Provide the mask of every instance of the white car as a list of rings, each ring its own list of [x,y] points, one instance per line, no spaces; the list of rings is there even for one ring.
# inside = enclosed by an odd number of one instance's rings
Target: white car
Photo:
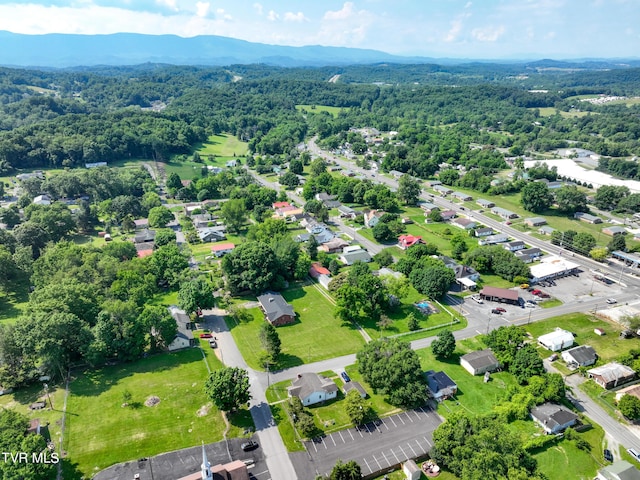
[[[608,298],[607,300],[606,298],[606,303],[609,304],[613,304],[617,303],[617,300],[613,298]]]
[[[482,299],[479,295],[474,295],[470,297],[475,301],[480,304],[482,304],[484,303]]]

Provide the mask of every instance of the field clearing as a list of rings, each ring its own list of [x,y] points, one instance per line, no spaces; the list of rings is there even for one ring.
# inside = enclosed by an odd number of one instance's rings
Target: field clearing
[[[330,113],[333,117],[337,117],[340,112],[343,111],[347,112],[351,109],[348,107],[339,107],[319,105],[296,105],[296,110],[306,113],[316,113],[325,112]]]
[[[530,110],[539,110],[540,116],[543,117],[549,117],[554,115],[559,114],[564,118],[576,118],[586,116],[590,114],[597,114],[597,112],[580,111],[576,110],[566,111],[561,111],[553,107],[543,107],[539,108],[530,108]]]
[[[277,368],[286,368],[357,352],[364,344],[364,340],[357,330],[334,317],[334,305],[312,285],[297,286],[282,292],[283,297],[293,306],[297,316],[295,323],[278,327],[277,330],[282,343],[282,351]],[[229,316],[225,319],[240,351],[250,367],[259,370],[264,369],[259,360],[260,353],[263,349],[258,336],[260,327],[265,320],[259,308],[252,308],[248,310],[253,317],[251,321],[237,325]]]
[[[206,396],[203,389],[208,373],[200,349],[193,348],[178,352],[155,355],[132,363],[85,371],[75,376],[70,385],[70,394],[68,398],[65,449],[84,475],[91,476],[97,471],[118,462],[155,455],[163,452],[221,440],[225,424],[220,413]],[[143,403],[151,396],[157,396],[161,400],[156,406],[148,407]],[[132,398],[126,408],[122,406],[124,390],[131,392]],[[220,368],[222,364],[209,357],[208,361],[215,364],[215,368]]]
[[[248,143],[240,141],[235,136],[228,134],[220,134],[218,135],[211,135],[206,142],[195,145],[194,151],[196,151],[201,155],[212,155],[224,157],[245,156],[248,150]],[[208,162],[206,164],[214,164]]]
[[[28,279],[17,278],[9,281],[5,289],[0,290],[0,324],[5,323],[15,323],[16,319],[25,311],[29,298],[29,289],[30,283]]]

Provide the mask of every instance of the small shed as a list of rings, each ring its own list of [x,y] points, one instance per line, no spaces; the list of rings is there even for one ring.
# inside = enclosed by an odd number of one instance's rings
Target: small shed
[[[402,464],[402,470],[405,475],[407,480],[420,480],[422,474],[420,469],[417,465],[413,459],[409,459]]]

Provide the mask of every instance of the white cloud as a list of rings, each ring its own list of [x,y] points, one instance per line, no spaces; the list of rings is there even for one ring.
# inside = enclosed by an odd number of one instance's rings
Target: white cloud
[[[263,6],[259,3],[254,3],[253,6],[254,9],[259,16],[263,15]]]
[[[302,12],[292,13],[294,12],[286,12],[283,17],[284,21],[297,22],[301,22],[308,21],[308,20]]]
[[[351,17],[354,13],[354,6],[353,2],[345,2],[341,10],[335,11],[327,11],[322,19],[326,20],[345,20]]]
[[[505,31],[504,26],[494,27],[490,26],[483,28],[476,28],[471,31],[471,34],[476,40],[484,42],[494,42],[500,38]]]
[[[232,20],[232,16],[231,15],[226,13],[224,9],[220,8],[216,9],[216,17],[225,20]]]
[[[210,3],[208,2],[197,2],[196,5],[196,15],[199,17],[205,17],[208,15],[210,7]]]
[[[275,21],[279,19],[279,15],[273,10],[272,11],[271,9],[267,15],[267,19],[270,21]]]
[[[176,0],[156,0],[157,4],[168,8],[174,11],[179,11],[178,7],[177,6]]]
[[[444,39],[445,42],[452,42],[456,40],[458,36],[462,29],[462,19],[456,19],[451,22],[451,27],[447,33]]]

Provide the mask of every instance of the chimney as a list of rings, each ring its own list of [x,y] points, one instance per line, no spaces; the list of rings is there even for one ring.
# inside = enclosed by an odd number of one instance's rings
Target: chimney
[[[270,297],[269,300],[270,303],[274,301],[274,298],[272,297]]]
[[[302,376],[303,375],[299,374],[297,376],[298,379],[302,378]]]

